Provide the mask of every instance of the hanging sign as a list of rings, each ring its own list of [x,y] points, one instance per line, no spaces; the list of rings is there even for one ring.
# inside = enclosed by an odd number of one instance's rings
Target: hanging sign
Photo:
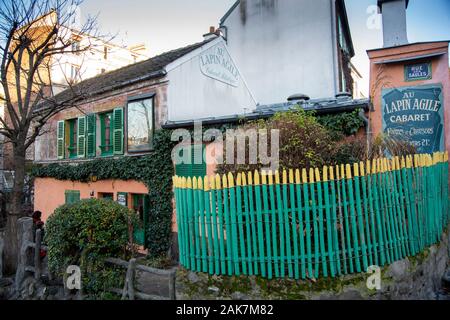
[[[442,85],[439,84],[435,85],[430,85],[389,89],[382,89],[382,113],[383,129],[386,134],[399,139],[408,141],[416,147],[418,153],[431,153],[444,150],[444,120],[442,90]]]
[[[239,72],[237,68],[223,43],[220,43],[204,51],[200,56],[200,67],[201,71],[204,75],[219,81],[225,83],[234,87],[238,87],[238,82],[240,78]]]

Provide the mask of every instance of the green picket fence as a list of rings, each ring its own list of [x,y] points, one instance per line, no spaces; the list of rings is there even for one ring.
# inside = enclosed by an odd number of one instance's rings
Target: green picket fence
[[[259,172],[222,176],[191,178],[174,177],[174,185],[180,258],[181,265],[192,271],[221,275],[259,275],[268,279],[288,277],[298,279],[338,276],[351,273],[365,272],[370,265],[382,266],[419,253],[427,247],[439,242],[443,231],[449,222],[448,153],[436,153],[432,155],[418,155],[389,159],[384,158],[357,164],[306,170],[292,170],[280,172]]]

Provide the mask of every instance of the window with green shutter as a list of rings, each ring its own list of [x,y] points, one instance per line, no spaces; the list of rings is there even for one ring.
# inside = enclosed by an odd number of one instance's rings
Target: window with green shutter
[[[78,123],[77,119],[72,119],[67,121],[68,131],[68,143],[67,141],[68,149],[68,154],[69,158],[76,158],[78,153],[77,144],[78,146],[78,138],[77,133]]]
[[[58,121],[57,126],[57,158],[60,159],[64,159],[65,155],[65,121]]]
[[[113,112],[113,150],[114,154],[123,154],[124,152],[124,115],[123,108],[116,108]]]
[[[106,112],[108,113],[103,113],[99,115],[100,119],[101,137],[101,143],[100,147],[102,156],[108,156],[113,155],[113,126],[112,128],[113,122],[113,112]]]
[[[66,190],[65,193],[65,204],[71,204],[80,201],[80,191],[76,190]]]
[[[86,117],[80,117],[78,118],[77,127],[77,154],[78,158],[84,158],[86,155]]]
[[[90,114],[86,116],[87,124],[87,131],[86,146],[87,156],[90,157],[95,157],[96,155],[96,120],[97,118],[95,114]]]
[[[204,177],[207,171],[206,162],[204,161],[205,145],[196,144],[191,146],[182,148],[179,152],[179,154],[182,158],[184,152],[189,152],[190,154],[191,163],[181,163],[176,165],[176,175],[183,177]],[[198,163],[196,163],[196,159]]]

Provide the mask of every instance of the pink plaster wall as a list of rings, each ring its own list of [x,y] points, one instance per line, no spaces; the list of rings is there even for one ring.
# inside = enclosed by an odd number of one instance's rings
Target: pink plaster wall
[[[42,212],[42,217],[43,221],[47,220],[49,216],[53,213],[55,209],[65,203],[65,190],[76,190],[80,191],[80,199],[98,198],[100,193],[114,193],[114,200],[117,200],[117,192],[125,192],[129,193],[128,205],[131,205],[131,194],[148,194],[148,189],[143,183],[135,181],[109,180],[85,183],[72,181],[62,181],[51,178],[36,178],[35,181],[34,210],[38,210]]]
[[[442,84],[443,90],[444,123],[445,129],[444,137],[446,149],[450,151],[450,80],[449,67],[448,42],[431,42],[427,43],[412,44],[404,46],[382,49],[369,50],[368,53],[370,60],[370,93],[375,111],[369,113],[373,137],[382,132],[382,104],[381,93],[383,88],[391,88],[411,86],[418,86],[428,84]],[[384,64],[376,64],[376,62],[387,60],[419,56],[442,52],[445,54],[429,58],[419,60],[424,61],[431,60],[432,66],[432,79],[428,80],[410,81],[405,81],[404,76],[404,64],[414,63],[414,61]]]

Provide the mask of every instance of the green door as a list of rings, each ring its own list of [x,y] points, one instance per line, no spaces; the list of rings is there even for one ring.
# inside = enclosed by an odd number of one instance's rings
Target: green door
[[[134,210],[138,216],[138,226],[135,228],[133,236],[135,242],[140,245],[147,247],[147,240],[148,218],[148,206],[149,202],[148,195],[138,194],[132,194],[132,206]]]

